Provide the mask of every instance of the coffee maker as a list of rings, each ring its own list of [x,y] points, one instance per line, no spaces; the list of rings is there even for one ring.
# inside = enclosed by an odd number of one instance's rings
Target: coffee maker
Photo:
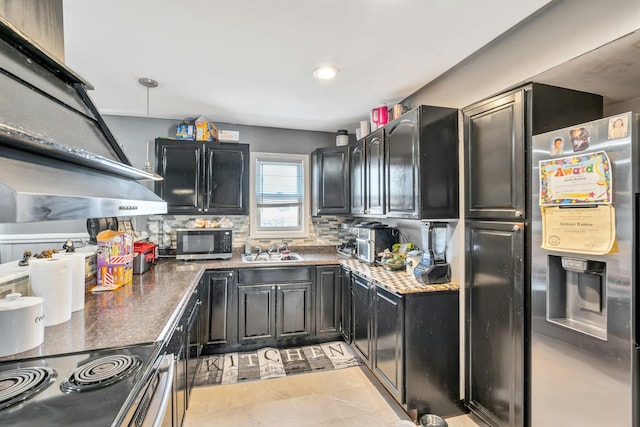
[[[420,283],[427,284],[439,284],[451,282],[451,270],[450,265],[446,260],[447,235],[448,229],[447,223],[435,222],[425,224],[423,231],[423,244],[426,240],[426,248],[423,254],[422,260],[414,270],[414,276]]]

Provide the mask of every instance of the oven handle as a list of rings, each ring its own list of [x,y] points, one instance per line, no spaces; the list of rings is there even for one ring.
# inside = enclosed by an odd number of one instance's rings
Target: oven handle
[[[165,354],[158,369],[158,375],[160,379],[158,386],[155,391],[154,396],[151,401],[147,413],[148,416],[156,414],[152,423],[146,416],[142,425],[144,427],[157,427],[161,426],[167,410],[171,408],[171,395],[173,390],[174,366],[174,354]]]

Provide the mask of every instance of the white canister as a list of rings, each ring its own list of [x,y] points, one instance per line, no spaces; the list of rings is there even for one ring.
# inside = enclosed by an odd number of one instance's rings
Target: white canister
[[[16,354],[32,349],[42,344],[44,340],[44,317],[43,298],[37,297],[22,297],[20,293],[8,294],[5,299],[0,300],[0,357]]]
[[[71,281],[72,285],[71,294],[71,311],[74,312],[84,309],[85,297],[85,254],[76,252],[62,252],[58,253],[54,253],[52,258],[67,258],[71,259]]]
[[[72,287],[71,272],[71,258],[42,258],[29,260],[29,273],[31,292],[34,296],[38,296],[44,298],[44,303],[45,327],[59,324],[70,320],[71,316],[71,291]]]
[[[348,131],[343,129],[341,129],[337,131],[336,140],[336,145],[339,146],[344,146],[349,144],[349,140]]]

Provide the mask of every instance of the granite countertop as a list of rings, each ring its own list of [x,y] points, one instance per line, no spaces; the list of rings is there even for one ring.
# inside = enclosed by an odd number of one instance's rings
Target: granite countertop
[[[177,261],[173,259],[162,259],[146,273],[133,276],[133,283],[121,287],[115,291],[85,294],[85,309],[73,312],[70,320],[61,324],[45,328],[45,339],[42,345],[28,351],[0,358],[0,362],[5,361],[45,357],[61,354],[160,342],[168,338],[205,270],[214,269],[228,269],[283,266],[279,263],[245,263],[238,253],[228,260],[196,261]],[[297,250],[305,259],[285,264],[289,266],[342,265],[394,292],[401,294],[459,289],[457,284],[437,285],[422,285],[403,271],[391,272],[337,254],[334,248]],[[87,290],[93,285],[88,284]]]
[[[372,281],[380,286],[398,294],[407,294],[428,292],[451,291],[458,291],[460,286],[456,283],[436,284],[430,284],[426,285],[419,282],[413,276],[407,275],[405,270],[395,271],[389,271],[380,266],[372,266],[351,258],[341,259],[340,264],[363,277]]]

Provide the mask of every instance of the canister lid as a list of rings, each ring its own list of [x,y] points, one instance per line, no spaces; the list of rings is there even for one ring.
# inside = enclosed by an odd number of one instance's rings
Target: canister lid
[[[337,131],[337,135],[348,135],[348,131],[343,129],[341,129]]]
[[[44,304],[44,298],[32,296],[25,296],[23,297],[21,293],[12,293],[7,295],[4,299],[0,299],[0,311],[5,311],[28,307],[36,305]]]

